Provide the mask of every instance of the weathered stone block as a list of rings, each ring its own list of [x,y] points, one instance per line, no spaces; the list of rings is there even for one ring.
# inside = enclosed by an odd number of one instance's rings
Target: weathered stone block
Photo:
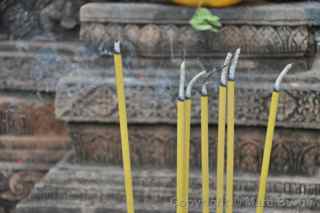
[[[147,63],[164,65],[176,64],[175,58],[201,59],[204,64],[211,64],[214,59],[222,59],[225,53],[240,47],[242,48],[242,65],[244,70],[254,70],[262,73],[275,71],[275,64],[282,66],[294,58],[296,66],[296,71],[306,71],[310,65],[310,58],[314,58],[316,45],[315,43],[314,34],[309,26],[316,27],[320,24],[319,18],[315,15],[320,9],[320,3],[265,4],[253,4],[248,7],[246,5],[223,9],[211,10],[220,17],[223,25],[219,33],[195,32],[188,23],[195,10],[191,8],[166,5],[148,4],[115,4],[91,3],[83,6],[80,13],[81,25],[80,37],[83,40],[110,48],[114,39],[119,39],[123,42],[124,52],[132,58],[139,58],[136,63],[141,66]]]
[[[117,100],[114,85],[114,78],[90,77],[88,74],[83,76],[63,79],[57,88],[56,103],[56,116],[60,119],[71,122],[93,122],[118,123],[117,110]],[[178,78],[178,71],[166,77],[163,77],[156,73],[152,76],[146,76],[141,79],[135,78],[126,78],[126,91],[128,119],[130,123],[149,124],[176,124],[176,99],[178,90],[177,86]],[[282,127],[305,128],[311,128],[318,129],[320,118],[319,98],[320,84],[313,80],[318,79],[315,73],[310,72],[302,78],[301,75],[292,75],[288,76],[286,85],[287,91],[283,92],[281,96],[277,124]],[[238,125],[251,126],[266,126],[272,87],[269,77],[253,77],[249,80],[244,78],[246,74],[239,74],[237,82],[238,87],[236,97],[236,117]],[[210,123],[217,123],[217,83],[210,88]],[[193,102],[192,122],[199,125],[200,113],[199,97],[195,95]],[[132,69],[128,69],[126,72],[130,73]],[[159,70],[164,74],[167,72]],[[143,70],[139,72],[143,75]]]
[[[31,196],[18,205],[17,209],[17,213],[23,213],[28,212],[32,209],[36,212],[46,212],[54,207],[57,213],[63,212],[68,208],[84,213],[91,212],[125,212],[126,207],[125,202],[125,196],[123,184],[123,175],[121,167],[96,166],[81,164],[68,163],[64,162],[53,169],[50,172],[42,182],[36,185]],[[292,212],[299,208],[300,212],[306,213],[318,211],[319,196],[318,192],[320,184],[318,178],[295,178],[281,176],[269,178],[267,198],[268,201],[266,211],[270,213],[283,212]],[[171,170],[164,169],[150,170],[143,170],[139,169],[133,171],[134,183],[135,206],[137,212],[158,212],[164,213],[175,212],[176,178],[176,174]],[[257,176],[238,175],[235,180],[235,213],[249,212],[250,213],[255,211],[255,202],[258,180]],[[201,212],[201,175],[197,172],[191,172],[190,179],[190,212],[195,213]],[[211,174],[210,195],[211,200],[210,207],[214,210],[215,191],[215,181],[214,174]],[[302,201],[305,205],[301,206]]]
[[[271,159],[271,173],[276,174],[293,175],[297,174],[304,175],[313,175],[317,174],[320,163],[318,159],[320,152],[320,137],[316,131],[306,130],[283,129],[276,129]],[[131,157],[134,168],[176,168],[176,130],[175,126],[165,125],[146,125],[129,125],[129,137],[131,152]],[[71,137],[73,145],[76,151],[76,160],[80,162],[93,162],[101,164],[114,165],[122,165],[121,145],[121,141],[117,125],[99,125],[71,124]],[[256,174],[260,173],[262,159],[265,134],[264,128],[242,127],[236,128],[235,149],[235,170],[237,173],[248,172]],[[200,153],[200,127],[194,126],[191,133],[191,149],[190,153],[191,167],[196,170],[200,170],[200,164],[201,160]],[[210,142],[210,167],[213,171],[216,165],[216,140],[217,136],[216,127],[211,127],[209,140]]]

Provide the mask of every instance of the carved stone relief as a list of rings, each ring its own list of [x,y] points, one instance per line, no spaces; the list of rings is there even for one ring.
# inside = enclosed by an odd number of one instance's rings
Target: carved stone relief
[[[277,129],[273,145],[271,161],[271,174],[294,175],[315,175],[318,171],[320,164],[320,138],[315,131],[307,130]],[[131,157],[134,168],[170,168],[174,169],[176,165],[176,133],[175,126],[165,125],[129,125],[129,137],[131,152]],[[121,165],[122,161],[121,148],[121,141],[117,125],[99,125],[71,124],[71,132],[72,144],[76,151],[76,158],[81,162],[93,162],[111,165]],[[260,173],[263,151],[265,133],[264,128],[249,128],[241,127],[236,129],[235,168],[236,173]],[[193,127],[191,135],[191,150],[190,154],[191,166],[196,169],[200,169],[200,129],[197,125]],[[210,164],[212,170],[215,168],[216,162],[215,158],[216,154],[216,128],[212,127],[210,130]],[[296,131],[293,135],[292,131]]]
[[[243,54],[252,55],[261,55],[268,56],[283,55],[281,56],[290,55],[303,56],[310,47],[309,41],[311,36],[307,27],[303,26],[290,27],[288,26],[265,26],[243,25],[225,25],[217,34],[196,32],[189,26],[144,24],[140,25],[128,24],[114,24],[86,23],[82,23],[80,35],[81,39],[94,43],[112,43],[113,40],[118,39],[122,40],[127,47],[128,51],[134,52],[137,56],[152,57],[159,57],[182,56],[186,54],[191,57],[212,56],[236,49],[236,48],[241,47]]]

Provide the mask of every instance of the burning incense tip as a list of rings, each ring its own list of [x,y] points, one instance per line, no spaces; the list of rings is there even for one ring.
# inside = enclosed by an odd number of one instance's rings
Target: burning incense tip
[[[229,67],[231,61],[232,55],[231,53],[228,53],[224,62],[224,67],[221,74],[221,84],[225,86],[226,86],[227,82],[227,78]]]
[[[207,96],[208,94],[207,85],[210,83],[208,82],[207,82],[202,85],[201,94],[203,96]]]
[[[282,81],[285,76],[289,71],[292,67],[292,64],[288,64],[282,71],[279,75],[274,85],[274,90],[279,91],[281,90],[280,86]]]
[[[218,69],[218,68],[215,67],[212,71],[206,73],[207,75],[205,81],[203,83],[201,91],[201,95],[203,96],[207,96],[208,94],[207,85],[211,82],[209,82],[211,77],[215,76],[213,75],[217,73]]]
[[[236,51],[231,64],[229,72],[229,77],[228,75],[229,80],[234,80],[235,78],[235,74],[238,63],[239,58],[241,50],[239,47]]]
[[[121,47],[120,49],[121,44],[120,46],[120,40],[119,42],[118,40],[114,42],[114,52],[116,53],[120,53],[121,51]]]
[[[203,71],[199,73],[193,78],[192,79],[189,83],[187,87],[186,94],[186,98],[191,98],[192,94],[192,89],[194,84],[199,78],[207,73],[207,71]]]
[[[179,98],[180,100],[184,100],[185,98],[184,90],[185,84],[186,73],[185,68],[185,62],[184,60],[181,64],[180,69],[180,75],[179,90]]]

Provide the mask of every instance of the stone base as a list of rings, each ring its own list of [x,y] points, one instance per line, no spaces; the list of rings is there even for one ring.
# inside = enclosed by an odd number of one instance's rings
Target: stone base
[[[125,197],[123,185],[123,176],[121,167],[103,166],[99,166],[87,164],[76,164],[65,161],[63,161],[49,172],[42,182],[38,183],[33,190],[31,196],[18,205],[16,211],[18,213],[49,213],[53,212],[57,213],[74,212],[92,213],[109,212],[125,212],[126,207],[125,202]],[[291,177],[279,176],[269,178],[266,212],[274,213],[279,212],[296,212],[298,209],[300,213],[319,212],[320,208],[320,194],[319,196],[320,184],[319,177],[313,178]],[[135,207],[137,212],[162,212],[171,213],[175,212],[175,196],[176,178],[174,170],[160,169],[139,170],[135,168],[134,173]],[[254,213],[254,209],[258,180],[257,176],[250,176],[243,174],[237,176],[235,182],[235,205],[238,212],[243,212]],[[190,193],[190,213],[201,212],[201,180],[199,171],[195,170],[191,172]],[[212,202],[214,199],[214,174],[212,174],[210,191]],[[214,209],[214,201],[211,207]]]

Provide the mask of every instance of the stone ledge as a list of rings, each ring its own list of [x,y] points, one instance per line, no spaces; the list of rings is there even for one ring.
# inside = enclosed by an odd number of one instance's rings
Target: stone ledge
[[[81,164],[71,164],[66,162],[62,162],[50,171],[43,181],[35,186],[30,197],[17,206],[16,213],[41,212],[50,212],[50,210],[58,213],[67,211],[88,213],[88,211],[96,213],[105,212],[123,212],[125,208],[122,170],[120,167],[96,166]],[[175,197],[175,188],[176,180],[175,173],[171,170],[135,170],[133,173],[134,178],[135,202],[137,211],[142,212],[158,212],[164,213],[175,212],[175,205],[172,203]],[[318,178],[294,178],[281,176],[279,177],[269,177],[269,183],[267,199],[273,202],[272,208],[267,208],[265,212],[276,213],[280,208],[285,212],[290,212],[297,208],[302,212],[317,212],[319,207],[315,207],[319,199],[317,192],[320,183]],[[254,176],[241,175],[236,177],[235,184],[235,193],[237,201],[244,201],[247,199],[255,199],[256,195],[257,183],[258,178]],[[199,173],[191,172],[190,199],[196,200],[200,200],[201,192],[201,179]],[[254,209],[248,209],[246,205],[241,204],[235,212],[254,212]],[[192,213],[201,212],[201,206],[194,205],[190,209]],[[210,190],[211,198],[214,199],[214,178],[212,178]],[[295,206],[283,206],[279,207],[281,201],[295,203]],[[303,208],[299,207],[299,202],[306,200],[311,201]],[[290,193],[287,186],[290,186]]]
[[[212,9],[213,12],[221,18],[223,23],[228,24],[270,25],[291,25],[295,26],[299,25],[318,26],[320,25],[320,19],[318,15],[320,12],[320,3],[316,2],[284,3],[281,4],[266,2],[257,1],[259,2],[252,2],[246,6],[246,4],[222,9]],[[195,10],[191,8],[178,6],[153,4],[115,3],[90,3],[85,5],[81,8],[80,17],[81,22],[116,23],[123,23],[166,24],[188,24]]]

